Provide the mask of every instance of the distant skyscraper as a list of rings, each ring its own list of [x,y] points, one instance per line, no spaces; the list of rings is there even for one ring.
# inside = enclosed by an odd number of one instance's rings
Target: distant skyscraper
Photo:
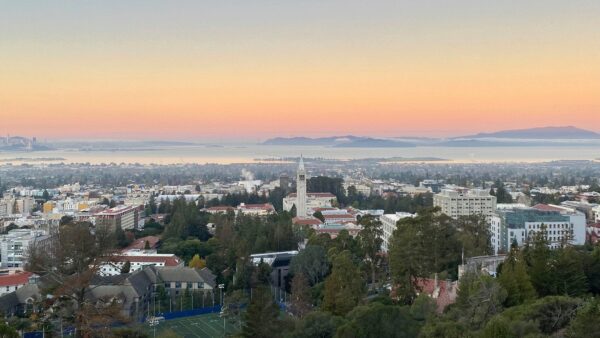
[[[302,156],[301,156],[297,173],[297,189],[296,212],[298,217],[307,217],[306,198],[306,173]]]

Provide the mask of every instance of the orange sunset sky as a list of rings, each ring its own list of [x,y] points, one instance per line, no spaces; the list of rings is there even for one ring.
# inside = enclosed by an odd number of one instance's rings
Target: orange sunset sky
[[[467,133],[542,126],[575,126],[600,132],[600,1],[352,1],[254,1],[73,1],[5,1],[0,12],[0,133],[52,139],[62,138],[187,139],[263,139],[274,136],[316,136],[349,134],[379,136],[457,136]]]

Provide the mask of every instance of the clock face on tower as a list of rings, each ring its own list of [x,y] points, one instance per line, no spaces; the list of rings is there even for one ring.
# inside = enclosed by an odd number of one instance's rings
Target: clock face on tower
[[[305,180],[305,175],[299,175],[299,180]]]

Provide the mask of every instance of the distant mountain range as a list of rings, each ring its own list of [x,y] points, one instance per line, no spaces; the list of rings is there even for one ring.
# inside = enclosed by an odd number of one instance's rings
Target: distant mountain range
[[[600,134],[595,132],[571,126],[564,127],[545,127],[524,129],[506,130],[489,133],[481,133],[473,135],[458,137],[462,139],[466,138],[470,139],[491,138],[514,139],[545,139],[543,140],[552,139],[600,139]]]
[[[318,146],[352,148],[380,148],[403,147],[432,146],[455,147],[535,147],[552,145],[559,146],[600,146],[596,140],[600,141],[600,134],[595,132],[574,127],[569,126],[565,127],[548,127],[512,130],[506,130],[490,133],[483,133],[446,139],[437,138],[415,137],[375,138],[349,135],[316,138],[300,137],[284,138],[280,137],[269,139],[261,144],[265,145],[306,146]]]

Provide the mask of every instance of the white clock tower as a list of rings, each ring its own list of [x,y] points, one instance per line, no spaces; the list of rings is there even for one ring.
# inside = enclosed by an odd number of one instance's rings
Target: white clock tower
[[[306,197],[307,184],[306,179],[307,181],[306,173],[302,156],[301,156],[297,173],[297,181],[296,185],[297,189],[296,196],[297,200],[296,201],[296,211],[297,217],[302,218],[307,218]]]

